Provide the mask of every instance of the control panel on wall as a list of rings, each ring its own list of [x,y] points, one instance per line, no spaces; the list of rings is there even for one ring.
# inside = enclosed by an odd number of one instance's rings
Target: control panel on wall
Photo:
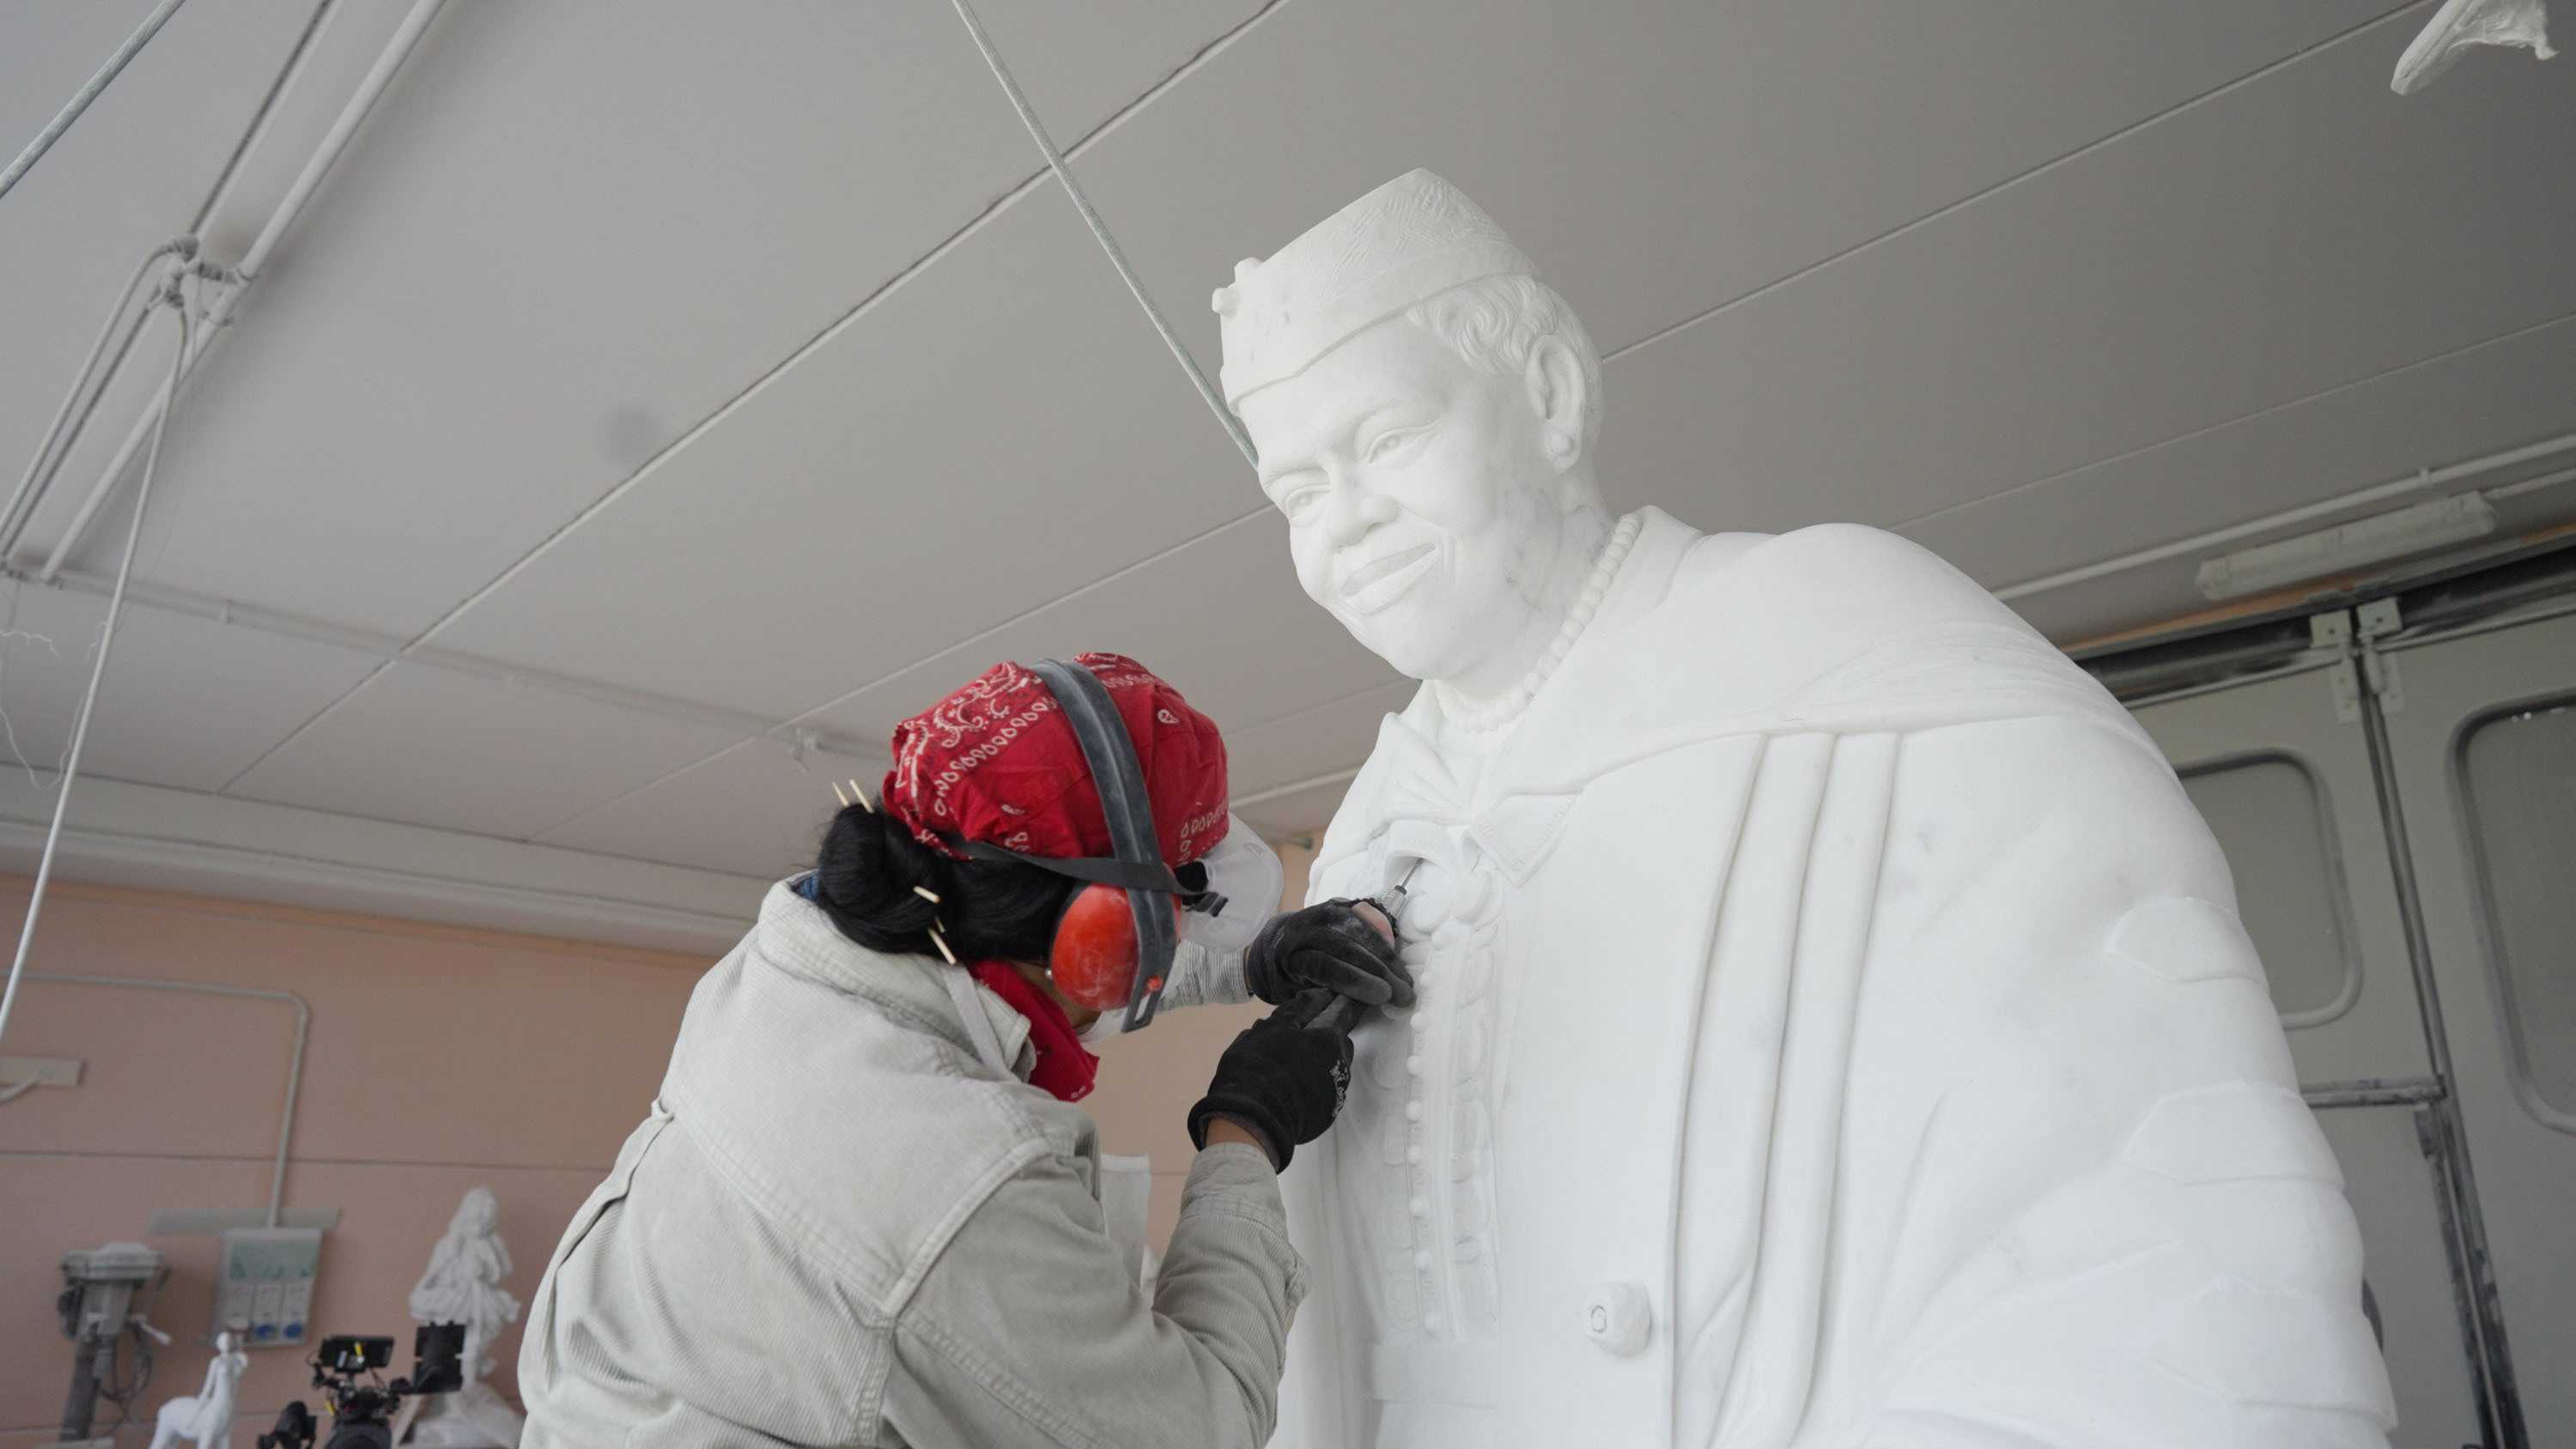
[[[306,1338],[323,1232],[316,1228],[245,1228],[223,1232],[211,1334],[226,1331],[236,1333],[245,1347],[302,1345]]]

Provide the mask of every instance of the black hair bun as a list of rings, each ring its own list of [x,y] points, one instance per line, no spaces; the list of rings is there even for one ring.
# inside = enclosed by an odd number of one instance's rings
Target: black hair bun
[[[951,863],[919,842],[901,823],[885,813],[856,805],[841,808],[828,827],[818,855],[816,898],[844,933],[875,950],[894,952],[932,952],[928,931],[938,919],[939,907],[920,893],[922,889],[947,898]]]

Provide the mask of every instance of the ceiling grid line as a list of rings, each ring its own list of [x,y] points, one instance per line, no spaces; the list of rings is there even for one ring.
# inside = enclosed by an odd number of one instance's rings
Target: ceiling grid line
[[[2014,187],[2027,183],[2139,134],[2168,119],[2217,100],[2373,30],[2431,0],[2408,0],[2403,4],[2304,47],[2249,72],[1848,247],[1602,354],[1605,366],[1664,341],[1733,310],[1952,215]]]

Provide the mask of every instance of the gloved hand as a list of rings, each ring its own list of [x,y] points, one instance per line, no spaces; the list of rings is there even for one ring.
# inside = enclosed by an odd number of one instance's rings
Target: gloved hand
[[[1264,925],[1244,953],[1245,984],[1256,998],[1278,1006],[1311,989],[1322,987],[1370,1006],[1409,1006],[1416,999],[1413,981],[1386,929],[1358,911],[1358,906],[1375,903],[1343,898],[1275,916]]]
[[[1188,1127],[1194,1146],[1205,1147],[1208,1120],[1219,1115],[1240,1121],[1264,1140],[1277,1170],[1287,1167],[1295,1146],[1313,1141],[1332,1123],[1344,1103],[1354,1051],[1347,1031],[1315,1024],[1340,999],[1332,992],[1318,989],[1303,993],[1242,1032],[1222,1054],[1207,1093],[1189,1112]]]

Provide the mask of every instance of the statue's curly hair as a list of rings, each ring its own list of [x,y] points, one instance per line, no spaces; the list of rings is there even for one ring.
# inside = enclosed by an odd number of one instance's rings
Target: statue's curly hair
[[[1532,350],[1541,339],[1553,336],[1565,343],[1577,357],[1586,385],[1583,440],[1587,453],[1596,438],[1604,410],[1600,359],[1596,348],[1570,306],[1552,289],[1528,275],[1501,275],[1459,285],[1408,308],[1405,317],[1441,339],[1471,365],[1490,375],[1518,378],[1525,372]]]

